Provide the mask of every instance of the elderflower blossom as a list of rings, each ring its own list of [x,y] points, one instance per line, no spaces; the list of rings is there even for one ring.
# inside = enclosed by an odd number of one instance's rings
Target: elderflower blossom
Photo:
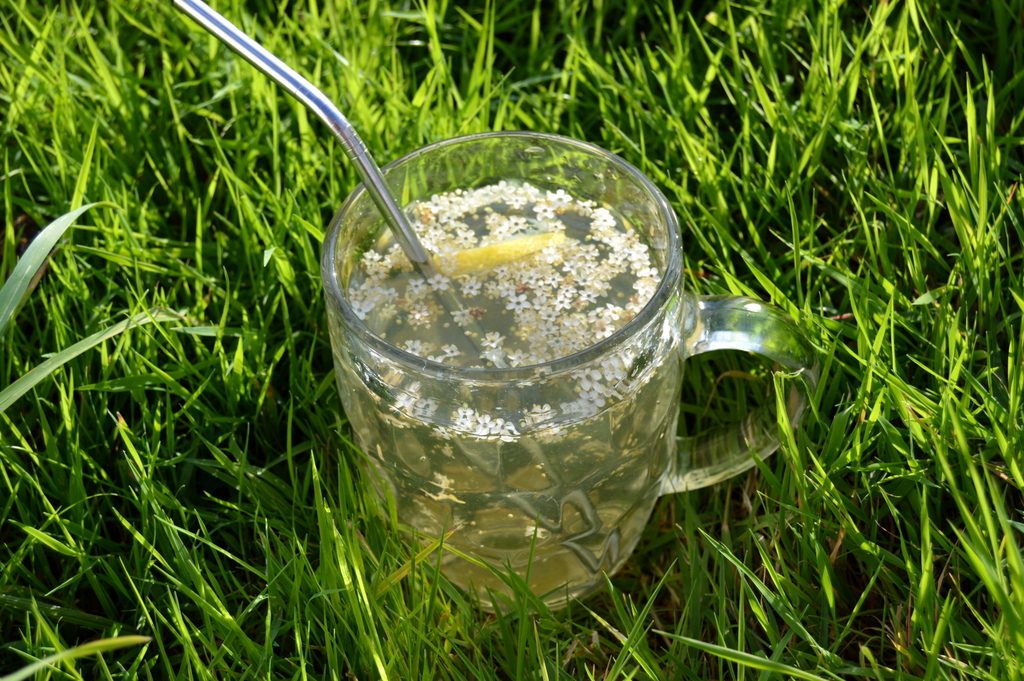
[[[505,362],[505,352],[500,348],[494,347],[483,351],[480,355],[481,358],[489,362],[495,366],[499,366]]]
[[[499,348],[504,342],[505,338],[502,334],[495,332],[489,332],[482,338],[481,344],[486,348]]]
[[[395,243],[362,253],[349,283],[348,296],[352,310],[378,335],[416,355],[456,366],[523,366],[547,362],[577,352],[618,330],[654,296],[660,281],[660,263],[639,232],[622,223],[610,207],[576,197],[564,189],[545,191],[523,182],[502,181],[486,186],[440,193],[406,207],[425,246],[434,254],[437,273],[424,280]],[[516,241],[513,253],[528,239],[553,233],[559,237],[530,254],[503,259],[496,247],[509,240]],[[590,411],[605,394],[597,393],[572,408]],[[448,291],[458,299],[458,309],[447,311],[447,298],[437,296]],[[464,251],[483,248],[491,250],[463,257]],[[485,264],[494,259],[493,267],[480,267],[478,256]],[[477,348],[477,352],[454,352],[459,348]]]
[[[467,406],[464,406],[457,409],[455,413],[452,417],[452,426],[459,431],[468,431],[472,429],[477,420],[477,415],[475,410]]]
[[[515,312],[519,312],[531,308],[532,306],[527,295],[523,294],[514,294],[506,300],[506,309]]]
[[[402,344],[401,348],[412,354],[424,356],[431,351],[429,344],[426,343],[419,339],[410,339]]]
[[[448,290],[450,283],[449,278],[439,273],[431,276],[427,281],[427,282],[432,289],[436,291],[443,291]]]

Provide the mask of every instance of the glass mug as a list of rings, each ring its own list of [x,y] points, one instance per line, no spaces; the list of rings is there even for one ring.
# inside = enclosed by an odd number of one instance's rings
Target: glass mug
[[[687,357],[714,350],[740,350],[762,355],[800,379],[789,388],[786,410],[795,427],[816,377],[814,351],[798,330],[778,309],[747,298],[692,296],[682,289],[682,248],[678,222],[665,197],[640,171],[619,157],[587,143],[554,135],[513,132],[481,134],[443,141],[418,150],[384,168],[389,187],[402,205],[456,189],[486,186],[502,180],[523,180],[543,190],[565,190],[575,197],[610,207],[645,240],[661,278],[651,299],[636,316],[611,335],[574,354],[540,364],[508,368],[459,368],[412,355],[373,333],[353,309],[345,289],[363,251],[387,229],[363,187],[357,188],[332,220],[324,246],[322,268],[337,383],[356,440],[378,473],[383,493],[392,493],[399,520],[427,539],[443,539],[440,568],[451,581],[476,594],[485,608],[509,588],[503,574],[511,569],[553,607],[593,591],[631,555],[659,495],[708,486],[745,470],[778,447],[774,410],[751,409],[734,425],[684,440],[676,436],[683,366]]]

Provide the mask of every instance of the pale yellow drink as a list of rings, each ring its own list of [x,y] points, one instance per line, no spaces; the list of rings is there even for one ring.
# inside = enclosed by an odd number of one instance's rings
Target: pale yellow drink
[[[612,572],[631,551],[648,516],[672,448],[677,410],[672,389],[679,381],[680,361],[670,354],[658,365],[639,366],[636,351],[627,347],[565,381],[568,400],[552,404],[547,391],[516,405],[494,403],[487,391],[472,395],[461,405],[443,405],[413,382],[394,375],[386,395],[355,389],[349,414],[362,444],[392,488],[399,514],[425,538],[447,536],[443,564],[450,579],[488,599],[487,590],[505,590],[493,567],[525,575],[535,593],[547,593],[572,584],[589,584],[600,571]],[[352,305],[371,329],[389,343],[432,361],[460,368],[539,365],[579,351],[614,333],[645,305],[659,278],[645,243],[609,209],[521,184],[502,184],[419,203],[408,209],[424,241],[436,255],[440,273],[426,283],[405,261],[401,251],[384,237],[363,254],[348,286]],[[462,307],[451,318],[432,295],[434,286],[455,292]],[[341,383],[358,386],[363,380],[354,369]],[[459,554],[471,555],[492,567],[465,560]],[[392,400],[390,408],[380,409],[382,400]]]

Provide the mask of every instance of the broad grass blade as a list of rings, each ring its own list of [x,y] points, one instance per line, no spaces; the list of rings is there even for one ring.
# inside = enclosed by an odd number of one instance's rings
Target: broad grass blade
[[[32,663],[13,673],[0,677],[0,681],[21,681],[31,677],[62,661],[84,657],[127,647],[148,643],[152,638],[145,636],[120,636],[93,641],[65,650]]]
[[[664,631],[655,630],[655,633],[673,639],[707,653],[732,662],[741,666],[766,672],[809,681],[826,681],[825,677],[814,674],[777,661],[743,651],[735,650],[726,647],[679,635]]]
[[[135,315],[96,333],[56,353],[0,391],[0,414],[12,404],[48,376],[59,367],[102,342],[118,335],[131,328],[155,322],[179,321],[182,317],[178,314],[164,310],[149,310]]]
[[[46,261],[55,245],[77,218],[96,203],[85,205],[58,218],[45,227],[32,242],[16,265],[11,275],[0,290],[0,334],[6,328],[23,298],[33,278]]]

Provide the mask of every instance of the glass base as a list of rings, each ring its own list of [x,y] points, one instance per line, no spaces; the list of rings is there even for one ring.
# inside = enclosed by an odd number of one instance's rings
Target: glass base
[[[565,607],[570,600],[579,600],[594,594],[606,586],[606,579],[617,572],[626,561],[638,542],[651,510],[650,506],[634,511],[621,525],[626,531],[613,531],[604,542],[601,557],[595,561],[594,554],[583,546],[565,542],[555,548],[535,549],[532,557],[529,553],[516,565],[507,556],[503,562],[476,556],[470,557],[446,548],[439,568],[449,580],[464,591],[472,594],[482,609],[491,612],[499,611],[501,604],[518,600],[517,594],[529,593],[543,601],[547,609],[556,610]]]

